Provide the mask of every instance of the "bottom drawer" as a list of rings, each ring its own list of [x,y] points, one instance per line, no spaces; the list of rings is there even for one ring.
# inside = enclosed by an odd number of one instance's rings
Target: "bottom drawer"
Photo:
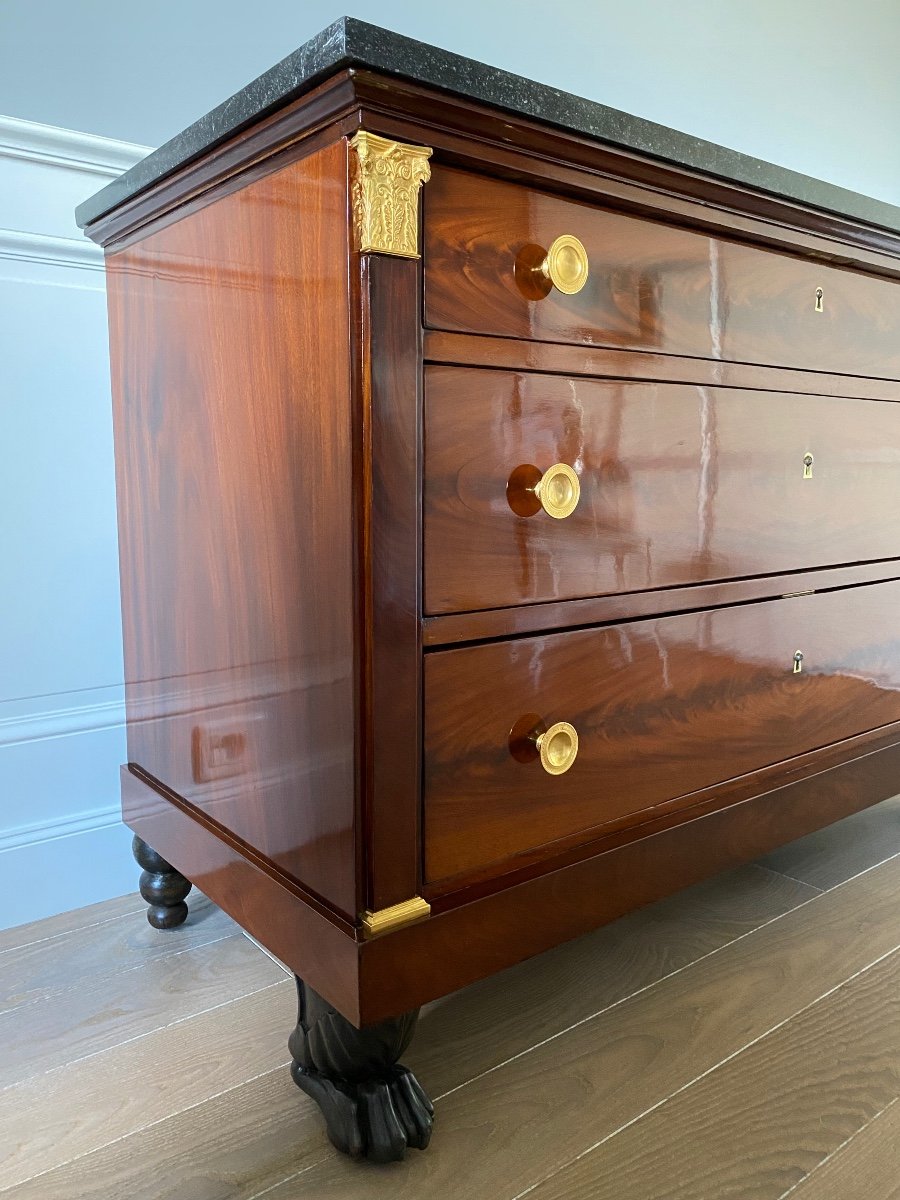
[[[582,832],[586,839],[608,822],[646,818],[649,809],[687,805],[698,790],[900,719],[900,580],[837,591],[431,653],[425,661],[424,804],[425,877],[429,883],[474,871]],[[575,730],[575,738],[565,727],[551,739],[552,726],[563,721]]]

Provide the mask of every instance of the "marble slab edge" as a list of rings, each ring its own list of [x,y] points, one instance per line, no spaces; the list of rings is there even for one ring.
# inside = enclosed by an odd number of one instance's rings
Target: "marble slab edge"
[[[77,225],[84,227],[265,115],[294,100],[331,73],[346,67],[366,68],[435,87],[510,112],[523,115],[706,174],[895,232],[900,232],[900,207],[749,156],[514,74],[346,16],[338,20],[76,208]]]

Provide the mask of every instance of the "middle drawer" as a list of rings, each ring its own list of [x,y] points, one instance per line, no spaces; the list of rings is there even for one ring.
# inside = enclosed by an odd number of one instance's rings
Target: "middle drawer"
[[[439,614],[632,591],[894,557],[900,554],[900,407],[897,403],[674,384],[576,378],[434,365],[426,370],[424,521],[425,612]]]

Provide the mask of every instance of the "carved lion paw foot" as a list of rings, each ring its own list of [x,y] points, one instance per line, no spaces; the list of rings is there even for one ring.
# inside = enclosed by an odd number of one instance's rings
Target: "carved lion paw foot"
[[[329,1138],[337,1149],[355,1159],[365,1158],[380,1163],[402,1160],[408,1146],[425,1150],[430,1140],[433,1124],[433,1106],[413,1074],[405,1067],[395,1066],[382,1077],[357,1083],[335,1080],[305,1069],[295,1061],[292,1065],[292,1076],[296,1084],[317,1103],[325,1118]]]

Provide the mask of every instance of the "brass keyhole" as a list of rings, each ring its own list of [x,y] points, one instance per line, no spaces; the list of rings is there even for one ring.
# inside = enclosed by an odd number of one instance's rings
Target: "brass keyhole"
[[[816,288],[815,293],[815,312],[824,312],[824,290],[821,286]]]
[[[793,673],[798,674],[802,672],[803,667],[802,667],[804,656],[802,651],[799,650],[795,652],[793,659]]]
[[[803,459],[803,479],[813,479],[813,471],[814,457],[811,453],[807,452]]]

